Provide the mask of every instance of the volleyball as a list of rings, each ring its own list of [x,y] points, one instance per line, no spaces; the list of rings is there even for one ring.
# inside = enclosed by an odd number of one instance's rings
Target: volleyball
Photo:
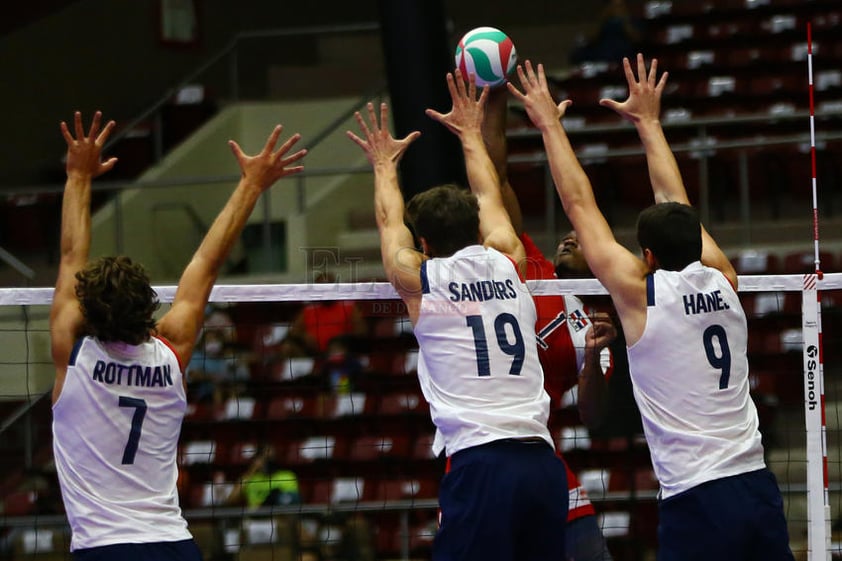
[[[466,79],[470,73],[474,73],[476,77],[476,84],[480,87],[487,85],[494,87],[505,83],[508,75],[514,68],[517,62],[516,50],[512,41],[505,33],[498,29],[491,27],[478,27],[467,32],[459,41],[455,53],[455,63]]]

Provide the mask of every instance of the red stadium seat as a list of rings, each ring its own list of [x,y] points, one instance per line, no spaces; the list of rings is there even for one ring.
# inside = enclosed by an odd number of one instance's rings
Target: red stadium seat
[[[6,517],[19,516],[23,516],[32,513],[35,508],[35,502],[37,498],[37,492],[27,490],[25,491],[17,491],[9,494],[2,498],[2,515]]]
[[[388,458],[399,459],[408,458],[410,455],[410,440],[408,436],[403,433],[360,436],[350,442],[349,459],[352,461],[367,461],[382,460]]]
[[[266,412],[266,418],[271,419],[278,420],[290,418],[309,418],[317,416],[317,397],[309,395],[296,394],[298,395],[288,395],[275,397],[270,400]]]
[[[435,458],[432,448],[435,436],[434,432],[429,433],[423,433],[416,437],[415,441],[414,441],[411,454],[413,459],[420,460],[429,460]]]
[[[784,256],[783,263],[783,274],[803,274],[815,272],[815,255],[813,251],[799,251],[792,252]],[[826,251],[820,251],[819,257],[822,270],[833,271],[836,269],[836,265],[833,253]]]
[[[420,389],[400,392],[393,392],[385,394],[381,397],[378,414],[382,415],[403,415],[409,413],[428,413],[429,407]]]

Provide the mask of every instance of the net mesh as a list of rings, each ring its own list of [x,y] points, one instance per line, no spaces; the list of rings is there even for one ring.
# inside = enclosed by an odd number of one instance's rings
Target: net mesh
[[[179,501],[206,559],[428,559],[437,520],[437,492],[445,461],[431,455],[433,426],[416,377],[417,345],[403,305],[387,283],[219,286],[214,289],[204,328],[189,368],[188,408],[179,443]],[[49,353],[49,289],[0,289],[0,499],[0,557],[12,559],[69,559],[69,535],[52,460],[49,392],[54,375]],[[808,469],[805,405],[821,397],[805,395],[801,275],[742,275],[740,296],[749,319],[749,352],[752,394],[759,411],[767,459],[783,490],[793,549],[797,556],[806,556],[810,520],[807,501]],[[616,387],[611,417],[603,430],[590,433],[580,424],[573,391],[566,393],[550,419],[553,437],[595,504],[600,524],[615,560],[648,559],[657,548],[657,487],[629,388]],[[842,274],[827,274],[820,282],[829,504],[833,523],[840,511],[840,376],[842,369]],[[607,299],[601,286],[593,280],[529,282],[534,294],[573,293],[585,298]],[[156,287],[163,302],[171,301],[175,287]],[[829,551],[839,550],[834,525]]]

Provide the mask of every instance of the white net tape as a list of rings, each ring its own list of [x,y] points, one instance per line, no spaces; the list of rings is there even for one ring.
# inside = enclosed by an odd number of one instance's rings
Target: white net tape
[[[398,295],[389,283],[381,282],[364,283],[302,284],[260,284],[218,285],[211,291],[210,302],[233,302],[345,300],[349,299],[364,300],[397,299]],[[564,293],[570,293],[583,296],[607,294],[605,289],[596,279],[574,279],[556,280],[527,280],[530,290],[535,296]],[[739,275],[739,291],[746,292],[800,291],[804,288],[803,275]],[[13,305],[45,305],[51,302],[53,288],[0,288],[0,306]],[[842,273],[828,273],[817,282],[818,291],[842,289]],[[161,302],[171,302],[177,287],[171,285],[155,286],[156,291]]]

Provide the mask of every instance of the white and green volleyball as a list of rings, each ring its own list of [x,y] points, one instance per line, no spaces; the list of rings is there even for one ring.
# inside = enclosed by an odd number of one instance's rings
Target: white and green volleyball
[[[476,84],[481,87],[487,85],[494,87],[505,83],[510,72],[514,69],[517,62],[517,54],[512,40],[501,30],[491,27],[478,27],[467,32],[458,43],[455,54],[456,67],[460,69],[466,80],[470,73],[474,73],[476,77]]]

